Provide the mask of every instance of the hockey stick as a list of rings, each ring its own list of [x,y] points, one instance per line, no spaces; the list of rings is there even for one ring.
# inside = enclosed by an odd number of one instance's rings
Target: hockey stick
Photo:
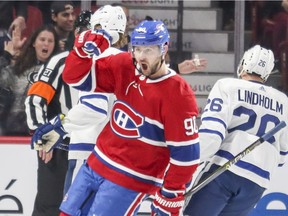
[[[228,161],[223,165],[218,168],[211,174],[199,183],[194,186],[188,191],[184,194],[186,198],[190,196],[198,191],[225,171],[229,169],[231,166],[235,164],[240,160],[247,154],[253,150],[256,147],[265,141],[266,141],[279,131],[286,126],[286,122],[282,121],[272,129],[266,133],[238,154],[233,158]]]
[[[239,153],[233,158],[228,161],[223,165],[221,166],[199,183],[194,186],[188,191],[184,194],[185,198],[185,204],[183,209],[185,209],[189,202],[191,196],[195,193],[201,189],[221,174],[227,170],[233,165],[237,163],[240,160],[247,154],[253,150],[256,147],[269,139],[275,134],[287,125],[284,121],[282,121],[272,129],[263,135],[258,139],[255,141],[241,152]],[[145,200],[153,202],[153,198],[149,196],[149,198]]]

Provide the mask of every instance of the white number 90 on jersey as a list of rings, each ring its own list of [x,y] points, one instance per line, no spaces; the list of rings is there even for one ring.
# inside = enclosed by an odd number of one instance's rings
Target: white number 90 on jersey
[[[196,117],[194,116],[191,118],[185,119],[184,122],[184,127],[186,131],[186,135],[188,135],[189,136],[195,134],[193,133],[198,133],[198,128],[196,122]]]

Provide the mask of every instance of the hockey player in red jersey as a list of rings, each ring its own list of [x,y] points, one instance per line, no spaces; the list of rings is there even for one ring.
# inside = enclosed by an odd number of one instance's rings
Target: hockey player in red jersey
[[[198,130],[196,123],[196,118],[198,114],[196,99],[188,83],[175,72],[166,66],[164,57],[168,50],[169,34],[166,27],[162,21],[143,21],[136,27],[131,36],[132,54],[124,52],[99,58],[96,57],[107,49],[117,34],[113,29],[108,31],[104,28],[94,31],[87,31],[76,39],[74,49],[67,58],[62,78],[69,84],[80,90],[100,92],[114,93],[117,98],[112,109],[110,121],[99,135],[96,146],[86,162],[81,168],[63,201],[60,208],[62,212],[61,215],[82,215],[73,208],[78,199],[88,198],[90,193],[97,192],[94,201],[90,208],[89,215],[136,215],[142,200],[153,194],[155,198],[151,206],[153,215],[182,215],[184,200],[185,185],[190,182],[199,162],[199,153]]]

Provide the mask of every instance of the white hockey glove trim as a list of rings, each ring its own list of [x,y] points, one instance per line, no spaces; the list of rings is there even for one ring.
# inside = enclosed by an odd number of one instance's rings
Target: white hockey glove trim
[[[53,119],[49,122],[44,124],[37,128],[32,137],[31,144],[31,148],[37,150],[42,150],[46,152],[50,152],[51,150],[55,148],[59,148],[64,150],[68,150],[67,148],[68,146],[62,144],[62,141],[66,138],[67,134],[67,133],[64,129],[61,122],[64,118],[64,114],[59,114]]]
[[[183,209],[185,202],[185,200],[183,194],[177,194],[177,196],[174,195],[177,193],[167,194],[162,190],[156,192],[154,200],[151,206],[152,213],[150,214],[153,216],[182,216],[183,214]]]

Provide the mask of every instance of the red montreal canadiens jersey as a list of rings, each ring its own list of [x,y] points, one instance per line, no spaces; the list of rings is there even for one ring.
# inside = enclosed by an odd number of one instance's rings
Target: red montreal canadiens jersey
[[[117,98],[112,109],[110,121],[105,127],[99,136],[94,150],[88,158],[88,165],[99,174],[117,184],[136,191],[153,194],[163,185],[168,189],[184,191],[186,183],[190,182],[199,162],[199,150],[198,129],[196,125],[196,117],[198,113],[195,96],[190,87],[184,79],[169,68],[169,73],[157,79],[151,79],[139,74],[135,68],[130,54],[125,52],[95,59],[77,57],[76,51],[71,51],[66,61],[66,65],[63,74],[63,79],[69,84],[80,90],[114,93]]]

